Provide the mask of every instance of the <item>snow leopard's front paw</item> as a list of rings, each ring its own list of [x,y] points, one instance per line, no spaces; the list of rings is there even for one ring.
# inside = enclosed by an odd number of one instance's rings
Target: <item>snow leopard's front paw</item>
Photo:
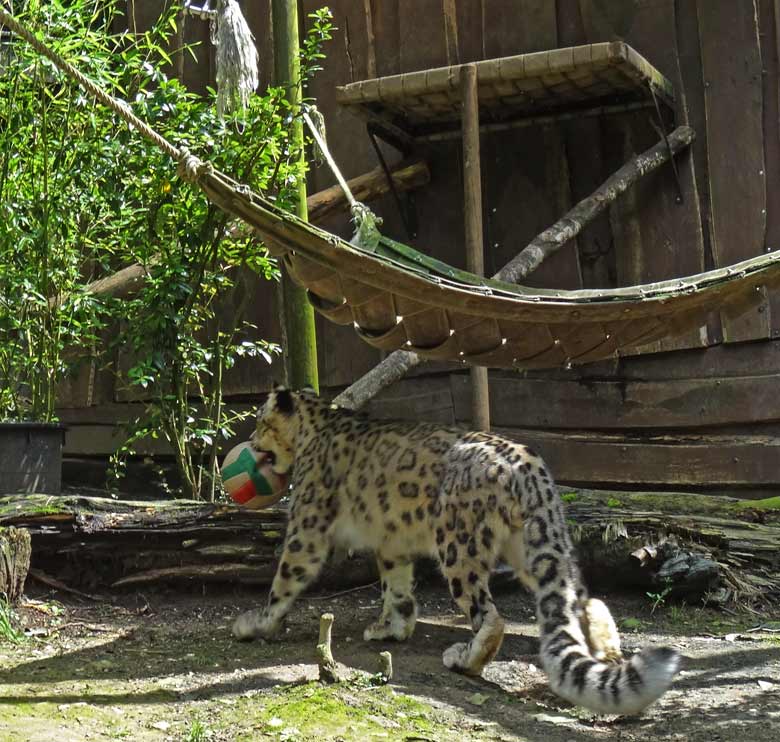
[[[259,610],[250,610],[242,614],[235,620],[232,630],[234,637],[242,641],[249,641],[256,638],[267,639],[272,639],[278,632],[278,624],[274,624],[270,622],[264,612]]]

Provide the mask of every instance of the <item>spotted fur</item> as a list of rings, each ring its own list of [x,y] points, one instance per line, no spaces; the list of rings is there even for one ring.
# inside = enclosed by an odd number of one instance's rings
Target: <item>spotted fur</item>
[[[297,596],[314,579],[334,547],[371,550],[376,554],[383,593],[382,615],[364,631],[365,640],[407,639],[414,629],[418,609],[413,594],[413,558],[424,555],[438,559],[454,600],[470,619],[474,634],[469,642],[453,644],[442,654],[445,667],[477,676],[499,651],[505,625],[492,599],[488,583],[490,572],[500,558],[506,561],[535,595],[541,640],[541,661],[555,693],[599,713],[635,714],[657,699],[670,685],[678,667],[678,656],[672,649],[650,649],[623,661],[616,626],[603,602],[588,598],[580,576],[561,501],[543,461],[529,448],[501,436],[424,423],[377,422],[332,406],[312,395],[280,389],[271,394],[259,414],[252,445],[275,456],[274,469],[291,474],[292,500],[284,551],[265,608],[240,615],[232,628],[237,638],[273,637]]]

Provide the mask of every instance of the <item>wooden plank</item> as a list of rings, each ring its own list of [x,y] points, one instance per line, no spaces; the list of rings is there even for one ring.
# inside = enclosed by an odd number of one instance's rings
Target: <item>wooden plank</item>
[[[445,41],[447,53],[447,65],[461,64],[459,46],[459,33],[456,0],[441,0],[443,18],[444,22]]]
[[[502,428],[496,428],[495,432],[502,433],[533,447],[547,462],[558,483],[604,485],[616,483],[648,486],[773,487],[780,485],[780,437],[775,433],[739,436],[717,435],[643,437],[640,441],[631,435],[606,436],[578,434],[572,432],[558,433]]]
[[[484,52],[483,37],[484,9],[484,0],[456,0],[456,18],[458,33],[458,54],[460,63],[464,63],[481,60],[487,57]]]
[[[703,75],[705,82],[705,96],[713,236],[713,253],[717,266],[725,266],[763,252],[766,227],[766,188],[763,133],[762,63],[758,39],[757,10],[754,0],[735,3],[730,0],[697,0]],[[724,339],[729,342],[768,337],[770,332],[768,304],[763,302],[740,318],[733,319],[724,313],[723,321]]]
[[[443,0],[398,0],[397,5],[399,36],[399,63],[401,73],[449,65],[447,36],[443,11]]]
[[[259,69],[259,91],[264,91],[271,84],[273,75],[273,36],[269,31],[272,22],[271,15],[271,0],[255,0],[242,3],[242,11],[249,26],[254,36],[259,59],[258,65]]]
[[[109,403],[98,406],[88,407],[61,407],[57,409],[58,416],[61,422],[67,426],[92,425],[124,425],[144,414],[145,404],[138,402],[129,402],[125,403]],[[230,412],[241,412],[254,411],[257,407],[257,403],[241,402],[228,402],[226,406]]]
[[[485,58],[494,58],[557,48],[557,27],[555,3],[548,0],[482,0],[483,14],[483,31]]]
[[[400,70],[400,20],[398,0],[371,0],[371,17],[373,33],[374,56],[376,60],[376,76],[380,77],[398,74]]]
[[[492,375],[490,381],[490,413],[494,426],[557,429],[641,429],[690,428],[780,421],[780,373],[739,377],[679,379],[650,381],[617,379],[609,380],[561,380],[520,378]],[[470,419],[469,405],[470,395],[468,377],[461,375],[451,375],[452,393],[456,419],[463,422]]]
[[[688,122],[697,134],[697,143],[692,152],[701,219],[704,254],[704,268],[709,271],[715,267],[715,261],[713,253],[713,233],[711,207],[709,166],[704,83],[701,59],[700,40],[696,3],[687,2],[676,4],[676,24],[678,55],[681,79],[680,101],[683,103]],[[723,336],[720,313],[714,312],[708,317],[707,332],[710,345],[722,342]]]
[[[563,135],[557,126],[498,132],[486,136],[483,157],[487,203],[486,270],[490,276],[517,254],[523,246],[556,221],[571,205]],[[500,0],[484,0],[483,50],[487,58],[549,50],[558,47],[558,36],[555,4],[544,0],[525,0],[511,4]],[[527,285],[571,289],[582,287],[576,249],[565,249],[546,260],[541,267],[522,282]]]
[[[691,275],[704,270],[704,245],[694,163],[688,154],[677,161],[683,200],[679,204],[677,185],[672,167],[664,168],[642,181],[624,203],[613,208],[612,223],[616,244],[618,282],[622,284],[653,281]],[[620,37],[646,57],[673,85],[677,94],[676,124],[687,123],[687,111],[677,50],[675,0],[655,0],[651,3],[603,3],[596,0],[579,0],[587,42],[596,43]],[[660,137],[651,122],[656,118],[655,111],[649,110],[606,121],[604,125],[605,138],[621,141],[618,149],[607,145],[611,151],[610,166],[653,144]],[[693,330],[679,337],[667,339],[632,351],[633,353],[696,347],[707,344],[707,332]]]
[[[780,85],[780,62],[778,57],[780,41],[780,0],[760,0],[759,31],[763,72],[762,79],[764,150],[766,168],[766,184],[767,202],[765,246],[776,249],[780,248]],[[780,337],[780,290],[769,290],[769,312],[770,330],[772,337]]]
[[[426,378],[404,379],[383,390],[366,405],[364,409],[372,418],[383,419],[420,420],[450,424],[455,424],[455,418],[451,390],[446,376]]]
[[[580,120],[572,120],[563,124],[564,139],[572,203],[576,203],[590,195],[609,174],[606,169],[601,144],[601,124],[597,118],[590,117]],[[577,238],[576,249],[583,288],[602,288],[615,287],[617,283],[614,242],[608,213],[603,213],[586,226]],[[586,36],[578,0],[557,0],[558,44],[563,47],[579,46],[586,43]]]
[[[525,372],[524,377],[535,378],[565,379],[572,381],[580,380],[584,383],[591,379],[622,380],[642,380],[659,381],[675,379],[701,379],[780,374],[780,340],[745,345],[732,344],[680,351],[671,354],[625,357],[611,361],[598,362],[567,370],[563,368],[552,370]]]

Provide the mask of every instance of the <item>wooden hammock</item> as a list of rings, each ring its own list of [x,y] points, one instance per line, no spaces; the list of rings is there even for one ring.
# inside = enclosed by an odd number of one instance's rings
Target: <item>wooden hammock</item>
[[[449,360],[493,367],[542,368],[600,360],[631,346],[644,344],[703,325],[709,312],[725,310],[739,315],[761,299],[760,287],[780,284],[780,252],[770,253],[723,268],[680,279],[617,289],[564,291],[533,289],[488,279],[457,269],[383,236],[375,252],[363,249],[278,209],[261,197],[249,192],[220,173],[212,172],[201,175],[198,184],[216,205],[251,225],[264,239],[270,252],[282,260],[295,281],[306,287],[314,308],[337,324],[352,324],[362,339],[381,350],[407,349],[427,359]]]
[[[265,241],[271,254],[281,259],[295,281],[304,286],[315,309],[337,324],[352,324],[362,339],[381,350],[406,349],[428,359],[448,360],[493,367],[540,368],[589,362],[609,357],[622,350],[701,326],[710,312],[725,310],[737,315],[761,299],[761,289],[780,283],[780,252],[770,253],[724,268],[680,279],[618,289],[565,291],[533,289],[480,277],[454,268],[384,236],[375,250],[358,247],[276,208],[272,203],[165,140],[130,111],[128,105],[111,97],[15,21],[0,6],[0,20],[64,72],[177,161],[181,176],[197,184],[218,207],[248,223]]]

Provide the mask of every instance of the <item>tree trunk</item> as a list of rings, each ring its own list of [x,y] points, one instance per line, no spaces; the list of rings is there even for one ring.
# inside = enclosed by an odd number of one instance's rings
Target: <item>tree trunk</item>
[[[31,549],[31,536],[27,530],[13,527],[0,527],[0,594],[4,594],[8,602],[13,604],[21,597],[30,565]]]

